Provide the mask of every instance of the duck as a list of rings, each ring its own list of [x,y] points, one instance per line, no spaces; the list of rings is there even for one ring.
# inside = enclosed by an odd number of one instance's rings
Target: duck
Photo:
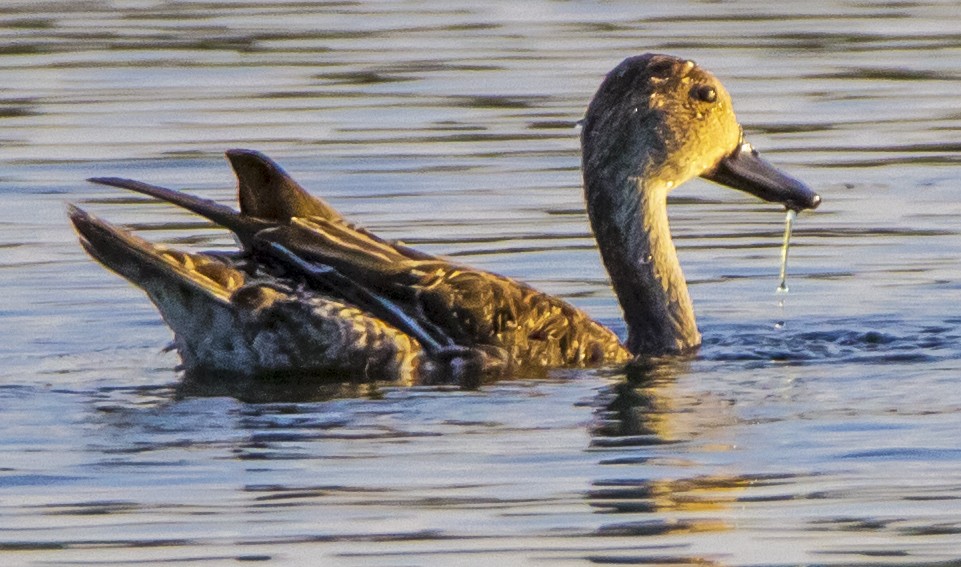
[[[189,210],[234,233],[240,250],[229,252],[186,252],[150,242],[71,203],[67,213],[87,254],[144,291],[170,327],[185,375],[265,379],[284,375],[320,380],[372,380],[403,384],[455,384],[468,389],[505,376],[535,374],[553,368],[621,365],[633,360],[691,355],[702,343],[691,300],[671,236],[667,210],[667,193],[698,176],[796,211],[818,208],[821,197],[807,185],[770,164],[748,143],[734,113],[730,95],[717,78],[692,61],[670,55],[646,54],[627,58],[605,76],[580,122],[583,184],[588,218],[627,327],[626,340],[570,303],[508,277],[469,267],[380,237],[348,219],[296,182],[281,166],[259,151],[231,149],[225,155],[236,177],[239,209],[178,191],[125,178],[97,177],[89,181],[144,194]]]

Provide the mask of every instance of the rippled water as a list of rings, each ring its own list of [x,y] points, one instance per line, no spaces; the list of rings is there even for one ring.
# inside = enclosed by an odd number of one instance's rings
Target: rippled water
[[[957,564],[961,559],[961,292],[961,208],[958,8],[954,2],[517,2],[65,1],[10,1],[0,6],[0,503],[0,561],[3,565],[232,564],[239,560],[332,565],[557,565],[665,563],[877,565]],[[701,180],[673,194],[672,224],[706,341],[698,358],[654,371],[556,373],[546,380],[505,382],[474,392],[421,389],[353,390],[332,399],[253,403],[226,397],[194,397],[180,387],[174,355],[161,351],[171,335],[144,296],[85,257],[67,226],[62,204],[72,201],[165,243],[202,249],[229,246],[229,236],[178,210],[81,181],[93,175],[124,175],[232,202],[232,178],[220,154],[230,146],[262,149],[342,211],[379,233],[528,281],[573,301],[622,332],[623,325],[590,236],[580,194],[576,122],[604,73],[629,54],[658,50],[693,58],[726,81],[751,141],[769,158],[819,189],[826,203],[794,225],[788,296],[776,296],[782,212]]]

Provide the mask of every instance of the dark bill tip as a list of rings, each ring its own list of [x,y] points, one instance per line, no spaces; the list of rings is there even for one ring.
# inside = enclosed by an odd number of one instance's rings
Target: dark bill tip
[[[713,171],[702,176],[707,179],[751,194],[766,201],[779,203],[790,209],[797,211],[817,208],[821,202],[821,197],[803,182],[781,171],[762,158],[750,144],[745,142],[740,145],[733,153],[723,159]]]

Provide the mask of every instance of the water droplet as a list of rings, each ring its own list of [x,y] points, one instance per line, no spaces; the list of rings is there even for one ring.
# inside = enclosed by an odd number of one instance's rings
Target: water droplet
[[[793,227],[793,223],[797,215],[796,211],[789,209],[787,212],[785,222],[785,229],[781,251],[780,282],[776,293],[787,293],[789,289],[786,283],[788,254],[791,236]]]

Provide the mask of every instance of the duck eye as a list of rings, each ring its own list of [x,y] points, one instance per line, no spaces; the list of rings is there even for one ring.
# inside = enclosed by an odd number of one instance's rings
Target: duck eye
[[[706,86],[700,86],[695,88],[692,94],[698,99],[704,102],[711,103],[715,102],[717,99],[717,92],[713,87],[704,85]]]

